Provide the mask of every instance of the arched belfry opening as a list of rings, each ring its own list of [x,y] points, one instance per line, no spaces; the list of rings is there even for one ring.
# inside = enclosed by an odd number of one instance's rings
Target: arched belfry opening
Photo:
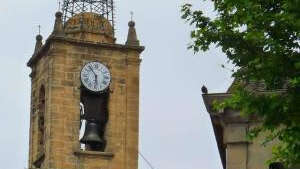
[[[38,139],[39,137],[38,145],[38,149],[39,153],[43,153],[44,152],[45,134],[45,87],[43,86],[41,86],[39,96],[39,103],[38,108],[39,106],[38,113]]]
[[[46,99],[45,88],[43,85],[40,87],[38,99],[37,121],[37,158],[35,162],[34,163],[35,167],[36,167],[40,168],[42,165],[44,160],[45,154],[45,115],[46,107],[45,103]]]

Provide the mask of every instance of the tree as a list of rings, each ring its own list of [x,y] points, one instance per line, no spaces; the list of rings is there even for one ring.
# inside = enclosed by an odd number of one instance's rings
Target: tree
[[[191,31],[192,44],[188,47],[196,52],[208,50],[213,45],[219,46],[236,68],[233,72],[233,76],[236,80],[236,84],[232,93],[232,97],[217,105],[216,108],[229,107],[240,110],[245,115],[258,117],[263,120],[261,126],[252,130],[248,135],[253,139],[263,132],[269,131],[265,138],[265,143],[275,139],[279,140],[280,144],[274,148],[272,161],[279,161],[289,165],[300,163],[300,53],[300,0],[212,0],[218,17],[212,18],[205,16],[204,12],[200,10],[194,10],[191,4],[184,4],[182,7],[182,18],[186,20],[196,28]],[[246,89],[245,85],[252,81],[263,82],[269,92],[262,94]]]

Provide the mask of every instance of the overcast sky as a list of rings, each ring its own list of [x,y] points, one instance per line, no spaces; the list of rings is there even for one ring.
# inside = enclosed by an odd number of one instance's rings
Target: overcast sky
[[[142,54],[143,61],[141,65],[140,126],[140,150],[156,169],[222,169],[219,157],[210,119],[203,103],[201,95],[201,87],[204,83],[211,92],[221,92],[226,91],[231,82],[231,75],[229,70],[221,68],[221,64],[226,63],[226,58],[219,49],[212,49],[208,52],[195,54],[187,49],[187,45],[190,41],[189,36],[190,26],[180,18],[180,6],[185,2],[181,0],[116,0],[116,8],[117,18],[116,26],[117,30],[116,35],[118,43],[124,43],[126,39],[128,28],[127,24],[130,19],[130,11],[134,11],[134,18],[139,39],[146,49]],[[41,25],[44,39],[49,35],[53,28],[54,16],[58,6],[56,1],[36,0],[17,1],[3,0],[0,7],[0,75],[1,79],[0,88],[0,113],[1,117],[0,130],[0,169],[23,169],[27,166],[28,150],[30,90],[30,69],[26,67],[26,63],[32,54],[35,42],[35,37],[38,32],[37,25]],[[190,3],[195,3],[196,7],[205,10],[212,16],[213,7],[207,2],[203,3],[198,0],[194,0]],[[141,158],[138,169],[151,169]]]

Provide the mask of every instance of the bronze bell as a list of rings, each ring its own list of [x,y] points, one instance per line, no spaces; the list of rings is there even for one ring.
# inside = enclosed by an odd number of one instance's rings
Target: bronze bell
[[[104,141],[100,136],[99,131],[99,127],[95,120],[90,120],[92,121],[87,121],[87,123],[84,135],[81,139],[80,142],[87,145],[90,150],[101,151],[102,148],[105,142]]]

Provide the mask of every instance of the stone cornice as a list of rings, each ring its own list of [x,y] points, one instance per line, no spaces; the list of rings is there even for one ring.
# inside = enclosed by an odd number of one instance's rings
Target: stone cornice
[[[225,99],[230,97],[232,95],[229,93],[215,93],[211,94],[204,94],[202,95],[204,103],[208,112],[210,113],[208,114],[214,115],[218,114],[222,114],[224,112],[215,112],[212,107],[214,102],[217,101],[221,101]]]
[[[74,154],[78,156],[97,156],[105,158],[113,158],[114,156],[115,155],[111,152],[101,152],[93,151],[89,151],[77,150],[79,151],[75,151]]]
[[[220,122],[223,124],[236,123],[244,123],[259,122],[260,120],[256,117],[252,116],[252,117],[242,117],[239,110],[235,110],[228,108],[223,109],[218,111],[213,109],[213,106],[214,102],[221,102],[226,99],[232,96],[232,94],[230,93],[214,93],[210,94],[203,94],[202,96],[207,110],[210,115],[211,118],[214,125],[215,119],[220,120]],[[266,90],[265,93],[268,93]]]
[[[212,93],[210,94],[202,94],[203,100],[205,105],[208,112],[211,116],[216,116],[221,115],[225,113],[225,111],[228,112],[228,111],[232,112],[231,114],[237,113],[238,110],[234,110],[226,109],[226,108],[222,110],[217,111],[213,109],[213,106],[214,102],[221,102],[226,99],[231,97],[233,95],[230,93]],[[279,89],[281,90],[276,90],[270,91],[272,90],[266,90],[257,92],[257,93],[263,95],[261,94],[279,93],[279,94],[287,92],[286,91],[286,89]]]
[[[143,46],[134,46],[118,44],[99,43],[92,42],[90,41],[85,41],[69,38],[64,37],[50,36],[46,41],[46,43],[42,46],[40,50],[33,55],[30,59],[27,64],[28,67],[32,67],[43,55],[48,49],[49,51],[50,44],[53,42],[64,42],[71,43],[76,45],[87,46],[100,47],[108,49],[121,50],[121,51],[128,50],[134,50],[140,53],[144,51],[145,47]]]

